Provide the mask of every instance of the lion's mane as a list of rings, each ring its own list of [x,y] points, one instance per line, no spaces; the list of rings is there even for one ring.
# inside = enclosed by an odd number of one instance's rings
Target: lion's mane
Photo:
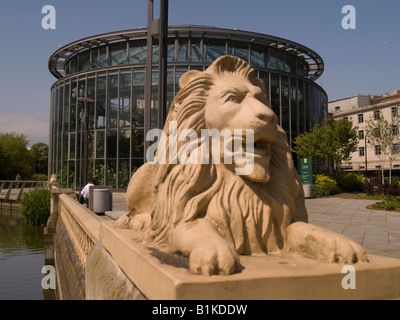
[[[307,214],[304,203],[304,196],[297,172],[294,167],[285,131],[279,127],[279,132],[272,146],[272,156],[270,164],[270,179],[268,183],[257,183],[249,181],[244,177],[236,175],[223,164],[184,164],[178,163],[154,164],[153,173],[153,202],[151,223],[146,240],[160,244],[166,243],[171,230],[179,224],[204,218],[212,222],[219,234],[236,248],[239,254],[249,254],[263,252],[276,252],[283,248],[286,229],[291,222],[298,220],[307,221]],[[167,141],[165,145],[168,150],[163,150],[168,155],[170,121],[177,121],[177,132],[189,128],[194,129],[200,138],[202,129],[208,129],[205,122],[205,106],[208,92],[213,85],[215,79],[225,73],[235,73],[246,79],[266,92],[264,83],[255,77],[253,69],[240,59],[229,56],[218,58],[205,72],[189,71],[180,78],[180,89],[171,106],[164,129]],[[184,142],[178,142],[178,151]]]

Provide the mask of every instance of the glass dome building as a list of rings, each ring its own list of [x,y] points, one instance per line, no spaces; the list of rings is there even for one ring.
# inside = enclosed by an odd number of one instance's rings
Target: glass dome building
[[[152,86],[146,90],[147,32],[145,27],[96,35],[76,41],[59,48],[49,59],[49,70],[58,79],[51,88],[49,156],[49,174],[56,173],[60,186],[78,189],[85,185],[84,177],[97,176],[100,184],[109,185],[116,189],[126,189],[132,173],[144,163],[144,141],[147,129],[158,127],[158,40],[153,41],[152,68]],[[182,26],[169,26],[168,33],[167,68],[167,110],[179,89],[178,82],[181,75],[191,69],[205,70],[216,58],[226,54],[239,57],[251,65],[260,79],[264,80],[272,107],[279,117],[281,126],[286,130],[290,143],[298,135],[311,129],[314,124],[322,123],[327,116],[327,93],[314,82],[323,73],[324,65],[322,58],[312,50],[298,43],[269,35],[245,31],[201,26],[186,25]],[[151,93],[150,113],[145,113],[145,101],[146,91]]]

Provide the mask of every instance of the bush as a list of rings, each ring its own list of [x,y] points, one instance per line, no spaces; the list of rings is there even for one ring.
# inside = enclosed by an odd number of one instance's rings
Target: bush
[[[344,172],[342,171],[338,173],[337,182],[338,185],[343,192],[361,192],[366,179],[363,175],[360,175],[353,172]]]
[[[400,196],[400,187],[398,183],[388,184],[389,183],[383,184],[381,182],[375,183],[371,180],[364,183],[363,190],[363,192],[367,194],[368,195],[375,195],[396,196]]]
[[[33,174],[32,176],[32,180],[37,181],[48,181],[48,176],[44,174]]]
[[[373,208],[378,209],[389,211],[395,211],[400,212],[400,198],[395,196],[389,196],[385,197],[384,201],[375,203],[373,206]]]
[[[37,188],[39,189],[34,189],[29,192],[24,194],[21,199],[20,206],[21,213],[24,219],[28,224],[33,225],[45,225],[50,214],[50,190],[43,188]]]
[[[319,175],[314,176],[314,182],[312,186],[312,197],[314,198],[318,198],[328,196],[339,193],[340,189],[335,181],[328,176],[326,175],[321,174]]]

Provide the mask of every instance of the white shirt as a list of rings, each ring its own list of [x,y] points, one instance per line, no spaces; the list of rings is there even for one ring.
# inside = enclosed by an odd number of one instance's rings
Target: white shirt
[[[86,185],[84,185],[86,186],[82,189],[81,194],[85,199],[89,199],[89,188],[90,186],[94,186],[94,184],[90,182]]]

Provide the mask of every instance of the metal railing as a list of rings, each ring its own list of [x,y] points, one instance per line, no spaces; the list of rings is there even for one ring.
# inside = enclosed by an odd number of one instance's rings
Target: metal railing
[[[33,189],[41,187],[47,187],[49,182],[47,181],[26,181],[4,180],[0,180],[0,203],[9,202],[19,202],[21,199],[24,192],[28,192]]]

